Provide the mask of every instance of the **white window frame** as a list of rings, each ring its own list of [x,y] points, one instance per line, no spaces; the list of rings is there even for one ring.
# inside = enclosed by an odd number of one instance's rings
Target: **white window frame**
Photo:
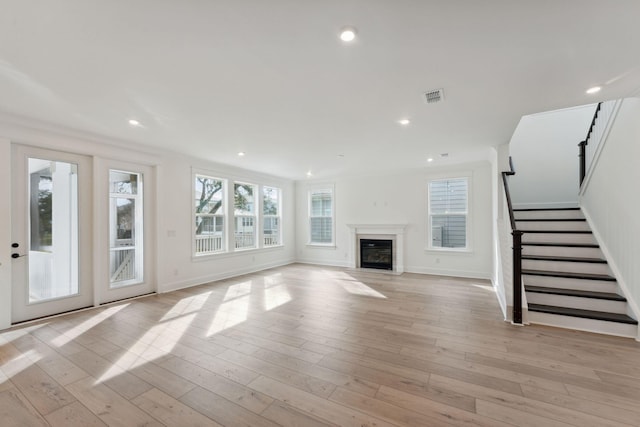
[[[308,193],[307,216],[308,216],[307,227],[308,236],[307,243],[308,246],[326,247],[335,247],[336,235],[336,220],[335,216],[336,208],[335,185],[325,185],[308,189]],[[311,226],[312,218],[317,218],[315,217],[324,218],[330,217],[332,219],[331,236],[331,242],[312,242],[312,235]],[[319,193],[327,193],[327,192],[331,194],[331,215],[327,216],[323,215],[319,216],[312,216],[312,198],[314,194]]]
[[[194,171],[192,174],[192,184],[193,188],[192,193],[191,204],[192,216],[191,214],[192,228],[192,257],[204,257],[228,252],[228,235],[227,231],[228,227],[227,200],[228,184],[226,179],[217,177],[204,172]],[[198,178],[212,179],[221,182],[221,201],[222,199],[221,213],[217,214],[209,214],[197,213],[195,205],[196,195],[196,185],[195,183]],[[198,247],[196,229],[196,221],[197,217],[215,217],[222,218],[223,222],[220,249],[211,251],[198,252]]]
[[[472,252],[471,208],[472,190],[472,178],[471,174],[457,174],[449,176],[440,176],[428,179],[427,184],[427,202],[426,231],[426,250],[440,252],[455,252],[467,253]],[[432,233],[432,218],[435,216],[447,216],[451,214],[431,214],[431,182],[458,180],[462,179],[466,180],[467,187],[466,210],[464,214],[465,218],[465,247],[453,248],[447,247],[433,246]],[[462,215],[462,213],[453,213],[450,215]]]
[[[233,250],[238,252],[257,249],[259,248],[259,235],[262,234],[257,232],[261,227],[259,220],[259,209],[261,209],[259,186],[256,184],[240,181],[233,181],[233,190],[231,193],[233,204],[231,208],[233,209],[233,227],[231,230],[233,237],[233,245],[232,243]],[[235,203],[236,185],[242,185],[251,186],[253,189],[253,214],[236,214],[235,209]],[[236,247],[236,238],[237,240],[236,232],[237,222],[241,217],[244,224],[246,218],[253,218],[253,246],[241,247]]]
[[[269,185],[263,185],[261,188],[261,198],[260,211],[262,215],[261,225],[262,223],[260,240],[264,248],[278,247],[283,245],[282,238],[282,195],[283,193],[281,188]],[[267,188],[277,190],[277,215],[267,215],[264,211],[264,198]],[[278,221],[277,242],[274,244],[267,244],[267,236],[265,233],[265,226],[267,222],[266,219],[273,219],[274,218]]]

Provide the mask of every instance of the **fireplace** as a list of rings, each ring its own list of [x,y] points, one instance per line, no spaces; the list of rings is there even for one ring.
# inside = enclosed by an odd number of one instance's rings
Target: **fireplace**
[[[393,261],[392,257],[393,252],[392,248],[393,244],[393,240],[373,239],[360,239],[360,268],[368,268],[388,270],[393,270]]]

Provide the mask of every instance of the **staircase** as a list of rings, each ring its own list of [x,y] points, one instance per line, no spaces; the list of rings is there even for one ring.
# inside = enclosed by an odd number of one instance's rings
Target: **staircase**
[[[528,306],[528,322],[628,337],[636,337],[638,321],[629,316],[630,310],[606,261],[580,208],[561,209],[513,209],[517,228],[524,232],[522,240],[522,274]]]

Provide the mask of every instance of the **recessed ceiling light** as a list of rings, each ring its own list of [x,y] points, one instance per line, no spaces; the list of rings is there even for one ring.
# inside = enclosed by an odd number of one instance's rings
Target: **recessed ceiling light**
[[[237,152],[238,156],[242,157],[245,156],[245,152],[241,152],[243,151],[239,152],[238,153]]]
[[[434,159],[433,158],[429,158],[428,157],[427,162],[433,162]]]
[[[399,120],[398,123],[404,126],[405,126],[410,124],[410,120],[406,118]]]
[[[586,91],[587,94],[593,94],[598,92],[602,89],[601,88],[600,86],[596,86],[592,87],[587,90]]]
[[[312,172],[310,171],[309,170],[306,174],[307,177],[311,177],[312,176]]]
[[[131,119],[127,122],[132,126],[140,126],[140,122],[139,121],[134,119]]]
[[[357,32],[355,28],[351,27],[345,27],[341,30],[340,35],[340,39],[345,42],[350,42],[354,40],[356,36]]]

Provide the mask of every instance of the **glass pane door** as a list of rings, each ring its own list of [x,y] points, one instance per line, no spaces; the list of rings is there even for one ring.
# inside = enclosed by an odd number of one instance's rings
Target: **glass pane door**
[[[28,158],[29,186],[29,229],[30,239],[29,262],[29,303],[78,294],[78,193],[77,164],[33,158]]]
[[[110,170],[110,289],[138,284],[143,281],[143,238],[142,185],[141,175],[137,173],[114,170]]]
[[[12,198],[12,235],[15,248],[12,269],[13,284],[12,301],[12,322],[18,322],[93,305],[91,281],[92,267],[90,252],[91,234],[91,161],[87,157],[17,145],[13,147],[13,172],[14,190]]]

